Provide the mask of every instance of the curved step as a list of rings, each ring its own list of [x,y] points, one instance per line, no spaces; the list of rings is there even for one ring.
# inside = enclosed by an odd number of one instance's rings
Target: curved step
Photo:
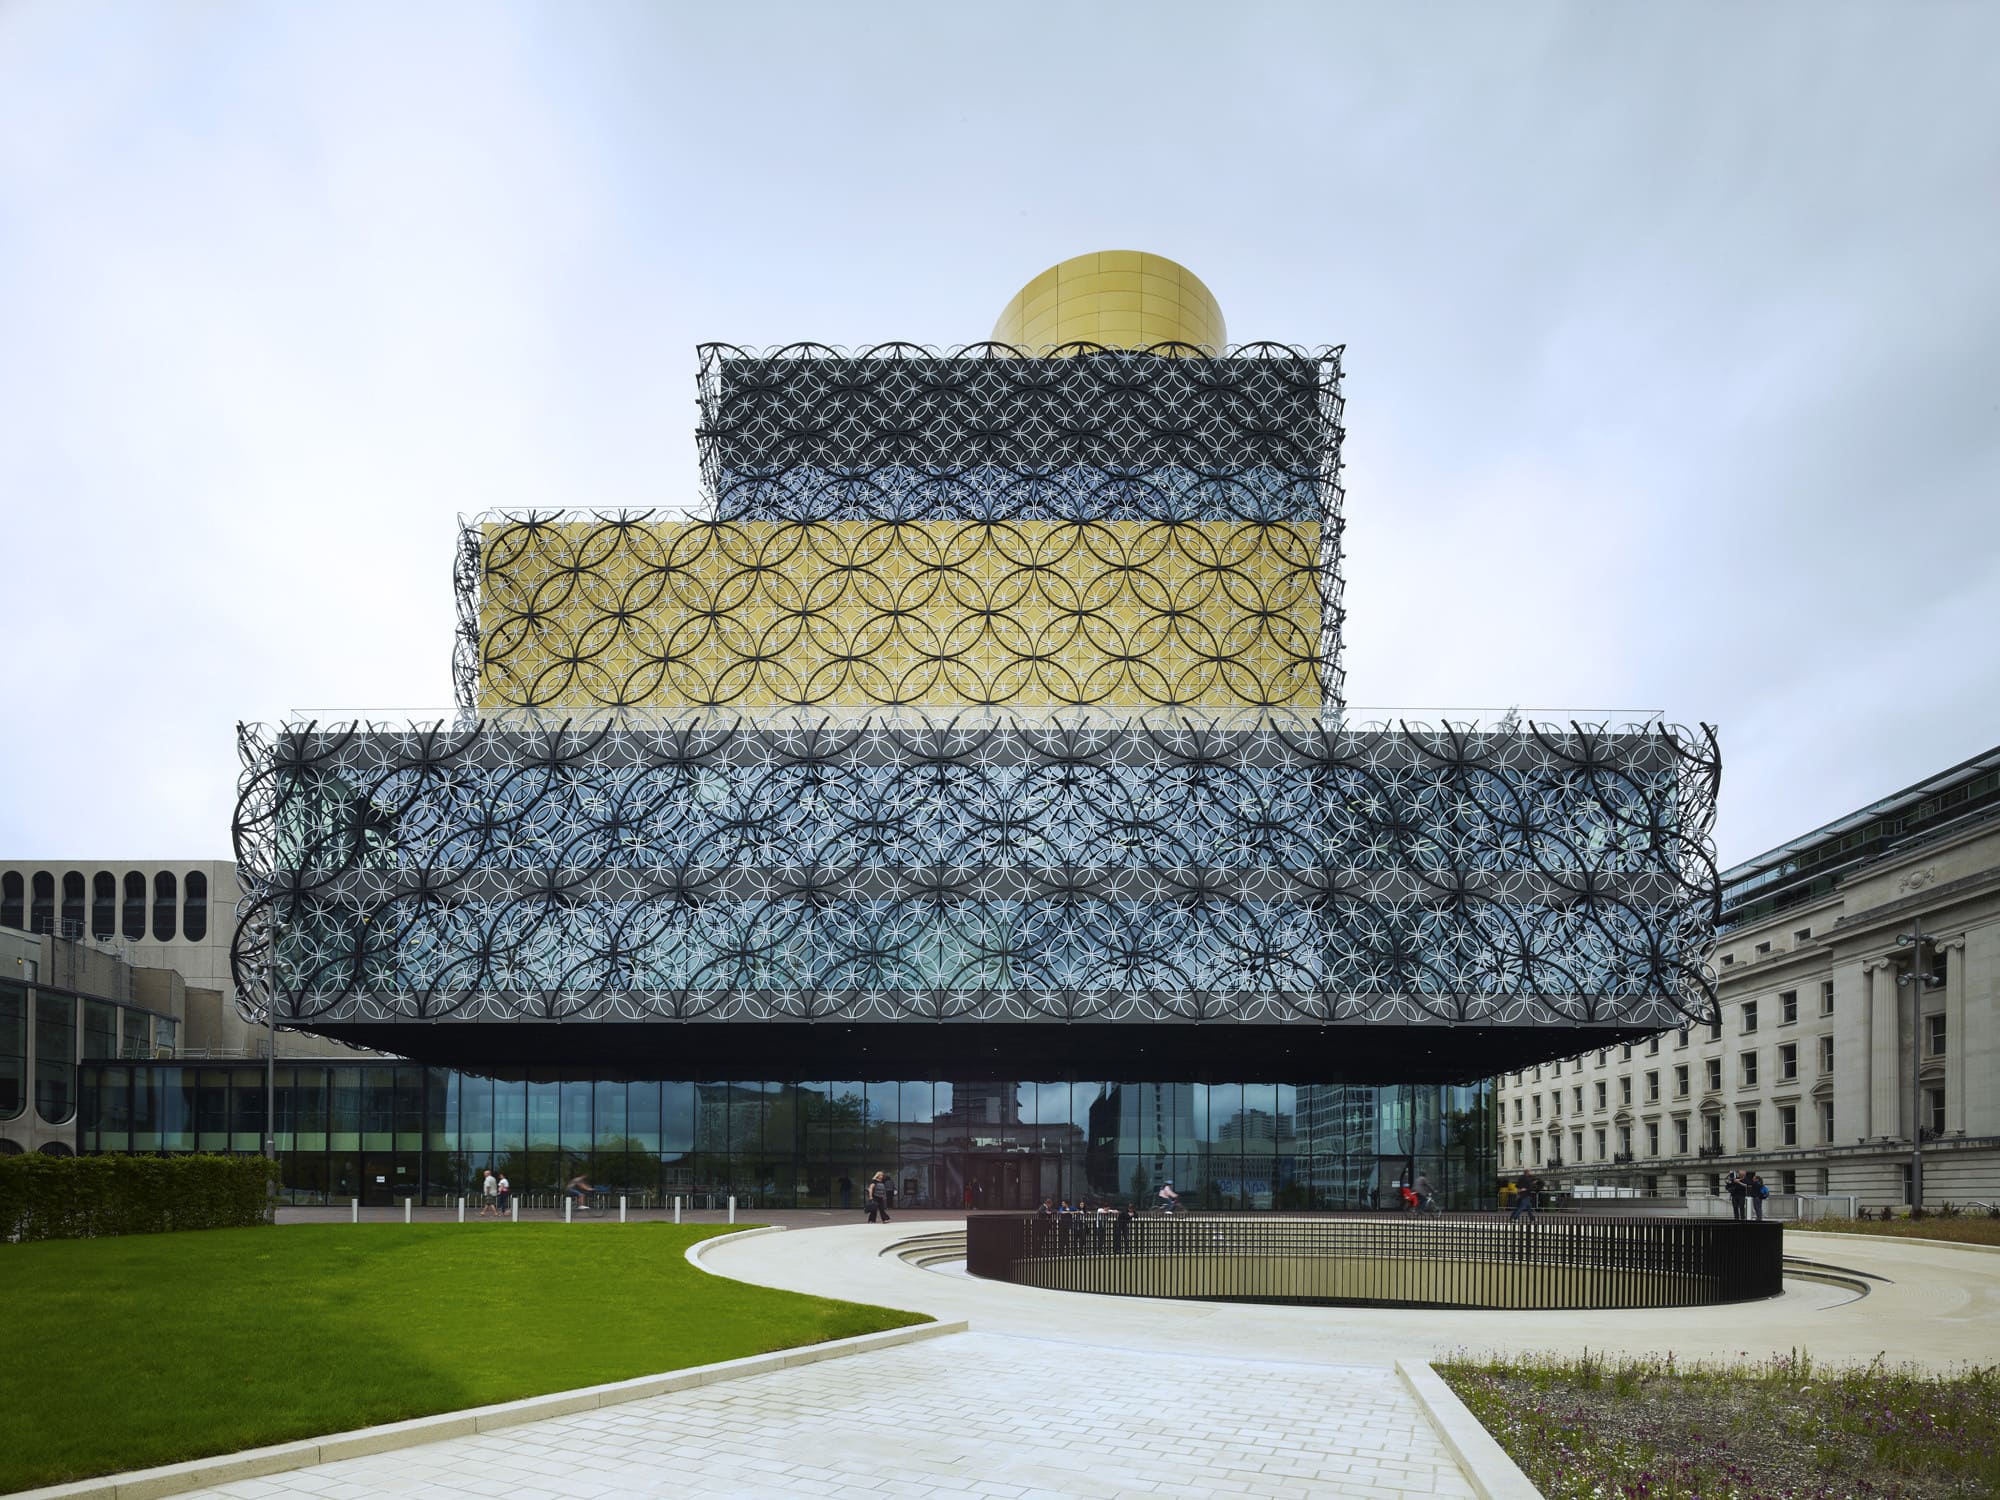
[[[891,1243],[879,1251],[879,1255],[893,1255],[909,1264],[924,1267],[964,1259],[966,1255],[966,1233],[962,1229],[909,1236]]]

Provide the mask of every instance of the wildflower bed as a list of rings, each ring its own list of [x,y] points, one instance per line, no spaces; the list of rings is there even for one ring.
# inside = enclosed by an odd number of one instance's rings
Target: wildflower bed
[[[1816,1221],[1787,1223],[1787,1232],[1798,1231],[1872,1235],[2000,1246],[2000,1217],[1976,1217],[1948,1216],[1932,1213],[1920,1219],[1905,1216],[1885,1221],[1830,1218]]]
[[[1439,1373],[1549,1500],[1613,1497],[1700,1500],[1952,1500],[2000,1495],[2000,1365],[1943,1375],[1883,1365],[1828,1370],[1797,1354],[1754,1364],[1686,1367],[1666,1358],[1610,1360],[1595,1356],[1493,1360],[1463,1357],[1437,1364]]]

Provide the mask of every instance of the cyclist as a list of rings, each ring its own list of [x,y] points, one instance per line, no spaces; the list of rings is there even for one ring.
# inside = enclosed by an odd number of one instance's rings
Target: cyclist
[[[1171,1216],[1180,1204],[1180,1196],[1176,1193],[1170,1180],[1166,1180],[1162,1185],[1157,1194],[1163,1214]]]

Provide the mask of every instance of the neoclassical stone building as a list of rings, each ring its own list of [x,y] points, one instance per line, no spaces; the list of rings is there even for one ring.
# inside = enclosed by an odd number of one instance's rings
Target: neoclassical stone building
[[[1922,1129],[1924,1204],[2000,1203],[2000,748],[1995,748],[1725,872],[1717,953],[1721,1020],[1505,1074],[1498,1086],[1503,1176],[1533,1170],[1548,1180],[1586,1190],[1611,1186],[1668,1196],[1714,1192],[1729,1169],[1756,1170],[1776,1192],[1852,1194],[1870,1208],[1909,1203],[1913,1124]],[[1921,1017],[1912,1025],[1912,967],[1921,978]]]

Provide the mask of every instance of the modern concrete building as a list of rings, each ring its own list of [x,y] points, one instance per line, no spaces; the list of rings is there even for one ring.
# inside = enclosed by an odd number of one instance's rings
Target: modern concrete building
[[[263,1057],[267,1029],[241,1012],[231,969],[238,885],[235,864],[225,861],[50,860],[0,862],[0,1152],[36,1149],[66,1154],[78,1141],[79,1068],[110,1060],[162,1064],[163,1078],[192,1063],[210,1070],[228,1061]],[[359,1057],[353,1048],[304,1032],[279,1031],[279,1057]],[[202,1149],[260,1149],[248,1131],[210,1140]],[[162,1133],[160,1149],[196,1149],[191,1127]]]
[[[80,1064],[100,1060],[174,1058],[187,1032],[189,1011],[212,1014],[222,1007],[219,993],[192,988],[172,969],[135,966],[89,942],[0,928],[0,1154],[38,1151],[68,1156],[76,1145]]]
[[[2000,747],[1895,793],[1725,872],[1716,964],[1720,980],[1720,1019],[1510,1072],[1498,1081],[1503,1176],[1531,1170],[1558,1184],[1673,1196],[1715,1194],[1728,1170],[1755,1170],[1776,1193],[1853,1195],[1870,1208],[1909,1203],[1913,1128],[1922,1130],[1924,1204],[2000,1203]]]
[[[235,864],[228,861],[51,860],[47,861],[0,861],[0,928],[87,942],[137,968],[171,969],[181,974],[189,985],[235,997],[230,958],[236,905],[240,896]]]

